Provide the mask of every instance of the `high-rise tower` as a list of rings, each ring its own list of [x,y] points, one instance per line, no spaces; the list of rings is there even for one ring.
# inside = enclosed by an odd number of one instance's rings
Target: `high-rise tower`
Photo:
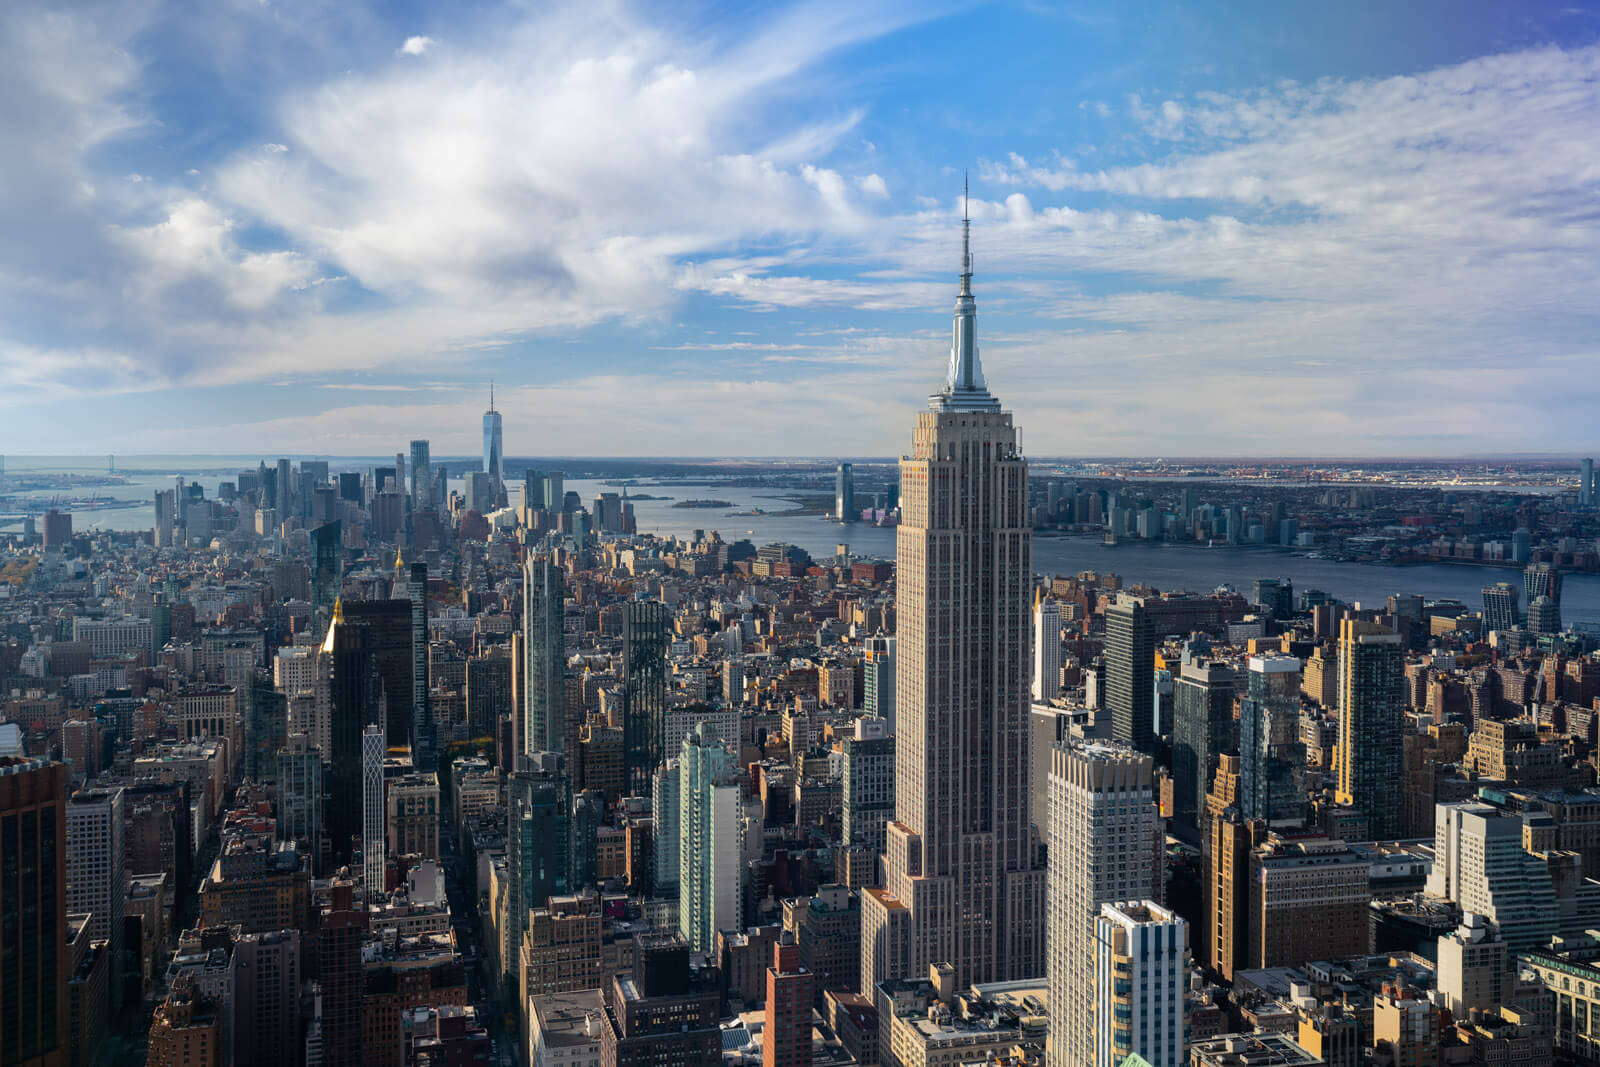
[[[1040,975],[1043,969],[1043,870],[1037,864],[1037,844],[1029,813],[1029,759],[1031,538],[1025,463],[1010,416],[985,386],[976,339],[968,220],[964,218],[962,267],[946,383],[917,418],[911,455],[900,464],[902,521],[898,529],[896,687],[895,819],[887,827],[884,886],[864,893],[862,939],[866,989],[887,978],[921,976],[931,964],[951,963],[959,986]]]
[[[1343,804],[1350,804],[1368,816],[1373,840],[1395,840],[1401,834],[1405,650],[1402,636],[1376,623],[1347,619],[1341,621],[1339,644],[1340,701],[1336,799]]]
[[[494,402],[493,385],[491,381],[489,408],[483,416],[483,469],[490,477],[493,494],[497,500],[504,489],[503,474],[502,417],[495,409]]]

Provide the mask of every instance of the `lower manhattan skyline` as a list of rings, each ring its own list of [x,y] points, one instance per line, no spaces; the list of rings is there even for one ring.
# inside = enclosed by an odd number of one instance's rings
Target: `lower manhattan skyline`
[[[399,6],[187,12],[171,5],[14,4],[2,16],[11,143],[0,210],[0,452],[383,453],[395,438],[429,437],[440,455],[474,455],[489,381],[496,381],[507,455],[895,455],[938,341],[941,271],[952,259],[962,170],[969,172],[992,312],[988,362],[1010,382],[1032,455],[1387,455],[1576,454],[1596,388],[1580,368],[1594,354],[1592,166],[1597,22],[1592,8],[1553,5],[1350,5],[1336,13],[1139,5],[1126,10],[813,5],[757,10],[465,6],[447,15]]]

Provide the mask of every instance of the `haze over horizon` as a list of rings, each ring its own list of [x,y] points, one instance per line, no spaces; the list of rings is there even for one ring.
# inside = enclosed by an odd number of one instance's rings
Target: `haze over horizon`
[[[22,3],[0,11],[0,88],[8,146],[0,181],[0,452],[20,454],[176,453],[382,455],[425,437],[439,456],[474,456],[491,378],[510,456],[898,456],[908,422],[943,376],[958,269],[962,171],[970,168],[979,342],[993,392],[1017,415],[1031,457],[1563,457],[1593,453],[1600,175],[1600,17],[1563,4],[1361,4],[1232,12],[1151,2],[1117,12],[993,5],[811,4],[743,12],[719,7],[345,4]]]

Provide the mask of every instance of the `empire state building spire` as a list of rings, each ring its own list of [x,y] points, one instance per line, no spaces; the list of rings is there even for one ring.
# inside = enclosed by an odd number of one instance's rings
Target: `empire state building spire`
[[[1000,410],[1000,403],[987,390],[976,340],[976,306],[971,287],[972,261],[970,250],[970,215],[968,209],[968,189],[964,179],[962,231],[962,258],[959,293],[955,304],[952,341],[946,382],[942,391],[930,397],[930,406],[937,410]]]

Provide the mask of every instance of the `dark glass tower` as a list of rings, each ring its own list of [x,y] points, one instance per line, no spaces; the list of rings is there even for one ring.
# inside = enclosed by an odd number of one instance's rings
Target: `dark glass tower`
[[[1106,609],[1105,676],[1104,706],[1110,713],[1113,739],[1148,753],[1154,753],[1154,625],[1146,611],[1143,598],[1124,595]]]
[[[651,791],[652,775],[663,759],[661,750],[666,699],[666,661],[669,615],[664,604],[652,601],[629,601],[624,618],[624,688],[623,693],[625,794],[632,796],[649,796]]]
[[[383,716],[376,720],[385,727],[387,746],[392,747],[412,747],[414,743],[414,656],[413,645],[414,623],[412,602],[409,598],[374,601],[356,601],[342,603],[343,618],[349,623],[363,625],[368,631],[369,650],[382,680]],[[359,729],[355,741],[356,764],[359,764]]]
[[[1184,664],[1174,685],[1173,774],[1174,821],[1187,829],[1198,830],[1207,792],[1221,753],[1235,750],[1238,743],[1233,717],[1234,677],[1232,669],[1225,663],[1217,661],[1191,661]]]
[[[67,766],[18,757],[0,757],[0,1064],[65,1064],[69,1045],[68,956],[66,952],[66,828]]]
[[[519,751],[528,754],[544,751],[559,752],[565,749],[565,725],[563,718],[565,696],[563,681],[566,663],[564,636],[565,585],[561,569],[547,554],[528,556],[524,566],[524,670],[525,688],[523,696],[524,720],[519,729]]]
[[[347,617],[342,606],[338,604],[321,652],[328,660],[330,696],[330,752],[326,754],[328,769],[327,779],[329,799],[325,822],[336,865],[351,862],[353,839],[360,834],[363,800],[361,736],[367,725],[382,724],[382,683],[375,651],[372,626]]]

